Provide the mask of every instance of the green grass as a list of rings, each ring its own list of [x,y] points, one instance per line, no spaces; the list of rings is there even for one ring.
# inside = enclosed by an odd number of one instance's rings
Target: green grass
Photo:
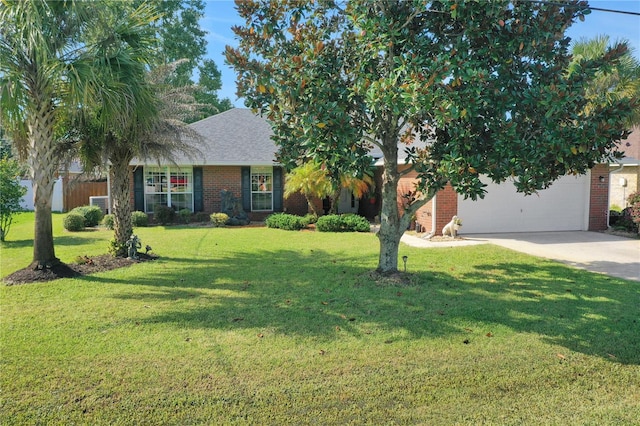
[[[369,274],[377,264],[378,242],[374,235],[294,232],[263,228],[192,228],[177,226],[136,229],[144,244],[150,244],[161,259],[82,278],[16,286],[1,286],[1,359],[0,372],[2,424],[278,424],[611,424],[637,424],[640,414],[640,294],[637,283],[590,273],[490,245],[422,250],[401,245],[400,255],[407,255],[411,284],[375,283]],[[104,230],[71,234],[61,229],[62,215],[54,217],[56,254],[67,263],[79,255],[104,254],[111,233]],[[2,248],[2,277],[26,265],[31,258],[32,215],[21,215]]]

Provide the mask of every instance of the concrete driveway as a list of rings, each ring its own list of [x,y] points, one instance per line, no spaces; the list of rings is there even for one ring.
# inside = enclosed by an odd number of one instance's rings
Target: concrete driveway
[[[490,243],[536,256],[552,259],[581,269],[636,281],[640,281],[640,240],[616,236],[598,232],[578,231],[557,232],[515,233],[493,234],[461,234],[462,240],[447,242],[430,242],[421,238],[408,235],[402,237],[402,242],[412,246],[423,247],[452,247],[464,245]]]

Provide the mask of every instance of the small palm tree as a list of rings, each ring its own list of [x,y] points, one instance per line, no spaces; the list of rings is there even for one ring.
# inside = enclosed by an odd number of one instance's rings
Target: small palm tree
[[[316,162],[310,161],[292,170],[285,178],[284,197],[287,198],[298,192],[302,193],[308,204],[309,209],[313,215],[318,216],[318,213],[312,200],[313,197],[323,198],[328,196],[332,193],[330,180],[326,171]]]
[[[159,161],[164,160],[175,162],[175,156],[179,154],[192,157],[199,152],[196,146],[200,140],[200,136],[186,125],[184,120],[193,115],[199,106],[192,94],[193,86],[176,87],[169,83],[181,61],[166,65],[162,65],[140,77],[149,93],[154,93],[153,97],[139,99],[137,103],[138,107],[123,129],[113,128],[101,133],[99,128],[84,127],[80,145],[80,152],[86,169],[97,168],[108,162],[114,220],[114,250],[116,255],[126,255],[126,244],[133,232],[131,217],[129,164],[134,158]],[[95,112],[100,115],[100,109]]]

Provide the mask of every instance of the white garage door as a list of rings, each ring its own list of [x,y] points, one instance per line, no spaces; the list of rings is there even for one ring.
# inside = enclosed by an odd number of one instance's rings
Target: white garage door
[[[588,174],[580,176],[565,176],[554,182],[550,188],[529,196],[517,193],[512,182],[508,181],[500,185],[489,183],[485,198],[474,201],[459,196],[458,203],[458,216],[463,220],[463,225],[460,230],[460,234],[481,233],[515,232],[556,231],[583,230],[588,229],[589,184],[590,179]]]

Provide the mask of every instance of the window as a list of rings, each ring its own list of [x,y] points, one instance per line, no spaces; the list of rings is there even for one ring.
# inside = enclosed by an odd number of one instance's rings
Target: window
[[[252,167],[251,172],[251,211],[273,211],[273,167]]]
[[[171,207],[175,210],[188,209],[193,211],[193,172],[191,168],[147,167],[145,171],[145,212],[151,213],[155,210],[156,206],[162,205]]]

